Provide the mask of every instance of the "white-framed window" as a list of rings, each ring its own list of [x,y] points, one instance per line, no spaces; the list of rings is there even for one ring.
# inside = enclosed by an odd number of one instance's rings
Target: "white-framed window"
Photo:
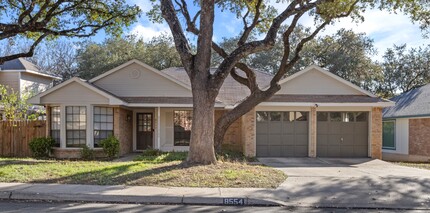
[[[114,115],[113,108],[111,107],[103,107],[95,106],[93,111],[93,115],[94,121],[93,120],[94,138],[94,147],[100,147],[99,142],[104,139],[108,138],[109,136],[113,135]]]
[[[395,120],[391,120],[387,121],[383,121],[383,149],[390,149],[394,150],[396,149],[395,136]]]
[[[54,106],[50,108],[50,137],[54,139],[55,141],[55,145],[56,147],[60,147],[60,140],[61,114],[61,110],[59,106]]]
[[[84,106],[66,106],[66,147],[81,147],[86,145],[86,139],[87,119],[86,114],[87,116],[86,107]]]
[[[181,110],[177,111],[174,111],[174,146],[189,146],[191,133],[192,121],[192,111],[190,110]]]

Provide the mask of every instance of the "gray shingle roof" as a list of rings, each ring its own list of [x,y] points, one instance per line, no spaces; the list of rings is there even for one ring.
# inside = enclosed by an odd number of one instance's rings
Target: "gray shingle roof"
[[[411,117],[422,116],[430,115],[430,84],[415,89],[402,94],[389,100],[396,102],[395,106],[390,107],[383,109],[383,117],[386,118],[407,117]]]
[[[249,89],[245,86],[241,84],[236,81],[229,75],[225,80],[221,88],[218,96],[218,100],[219,100],[226,104],[233,104],[237,103],[243,99],[250,94]],[[185,84],[190,85],[190,82],[187,73],[183,67],[171,67],[173,68],[168,68],[160,71],[171,76]],[[264,88],[268,86],[273,75],[259,71],[256,71],[257,82],[260,88]],[[215,72],[216,68],[212,68],[211,71],[212,73]],[[243,74],[243,72],[238,72],[239,74]]]
[[[389,102],[386,100],[382,99],[378,97],[373,97],[362,95],[274,95],[266,102],[299,102],[322,103],[368,103]]]
[[[0,70],[29,70],[37,72],[40,72],[40,69],[34,64],[30,62],[23,58],[20,58],[9,61],[6,61],[4,64],[0,65]]]

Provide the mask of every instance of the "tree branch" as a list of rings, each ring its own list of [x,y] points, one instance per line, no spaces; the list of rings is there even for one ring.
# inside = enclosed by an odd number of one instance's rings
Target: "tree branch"
[[[36,47],[47,35],[46,34],[42,34],[38,39],[34,41],[29,50],[25,53],[11,54],[13,55],[4,56],[0,57],[0,65],[7,61],[8,61],[19,58],[24,57],[29,57],[33,56],[34,52],[34,51]]]

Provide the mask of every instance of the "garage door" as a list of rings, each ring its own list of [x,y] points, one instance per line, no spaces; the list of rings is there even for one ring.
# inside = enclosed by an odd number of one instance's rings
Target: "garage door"
[[[317,112],[317,157],[368,157],[368,112]]]
[[[304,157],[308,156],[308,112],[270,112],[258,111],[256,117],[256,143],[257,147],[256,154],[259,157]]]

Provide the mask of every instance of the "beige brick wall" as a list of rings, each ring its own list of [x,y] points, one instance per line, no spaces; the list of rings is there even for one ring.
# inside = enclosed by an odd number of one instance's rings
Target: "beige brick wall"
[[[311,157],[316,157],[317,141],[317,118],[316,107],[311,107],[310,116],[310,129],[309,148],[309,152],[308,156]]]
[[[411,155],[422,156],[430,156],[430,118],[423,118],[421,119],[409,119],[409,154]]]
[[[371,119],[371,158],[378,159],[382,159],[382,108],[378,107],[374,107],[372,108]]]
[[[255,114],[255,109],[254,109],[243,115],[241,119],[242,121],[241,131],[243,147],[243,154],[249,157],[253,157],[256,156],[256,130],[255,121],[256,123]]]
[[[243,144],[242,143],[241,136],[241,131],[242,119],[240,118],[234,122],[228,129],[224,137],[223,143],[223,147],[236,151],[242,151]],[[219,119],[226,111],[227,110],[216,110],[215,113],[215,121]]]
[[[53,152],[52,153],[55,158],[62,159],[77,159],[81,158],[81,148],[53,148]],[[102,149],[100,148],[96,148],[98,149],[94,149],[94,154],[96,158],[99,158],[106,157]]]
[[[123,155],[132,152],[133,146],[133,120],[132,111],[119,107],[115,107],[114,110],[114,133],[115,137],[117,137],[120,142],[120,155]],[[130,119],[129,121],[127,118],[128,116]]]

